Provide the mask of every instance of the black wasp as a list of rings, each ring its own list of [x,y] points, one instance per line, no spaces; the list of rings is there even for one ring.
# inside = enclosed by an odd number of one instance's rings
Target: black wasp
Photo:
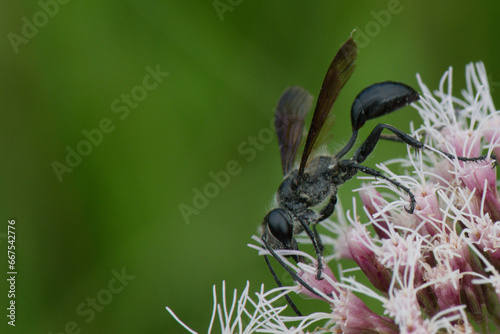
[[[315,294],[315,291],[296,275],[279,257],[274,250],[281,249],[298,250],[294,235],[304,231],[311,240],[318,259],[317,279],[321,278],[323,246],[315,225],[333,214],[337,199],[337,188],[356,175],[358,171],[389,181],[407,193],[410,201],[409,206],[405,208],[407,212],[413,213],[415,206],[415,198],[409,188],[385,176],[378,171],[361,165],[374,149],[381,137],[405,143],[417,149],[425,148],[424,144],[393,126],[386,124],[378,124],[355,152],[351,158],[343,159],[355,143],[359,129],[369,120],[390,113],[419,99],[419,94],[412,88],[406,84],[388,81],[374,84],[364,89],[355,99],[351,109],[352,136],[347,144],[336,155],[330,156],[321,155],[310,158],[312,152],[323,143],[333,124],[333,117],[330,111],[339,93],[354,71],[357,52],[357,44],[350,38],[339,50],[328,69],[320,91],[305,144],[299,167],[292,170],[296,154],[301,141],[305,117],[312,106],[312,95],[301,87],[290,87],[282,95],[276,109],[275,124],[280,150],[282,167],[284,178],[276,194],[278,207],[270,211],[265,217],[260,229],[264,246],[292,276],[296,281]],[[471,158],[457,157],[443,152],[446,156],[466,161],[477,161],[486,157]],[[267,263],[277,283],[281,284],[270,264],[269,260],[265,257]],[[320,212],[310,209],[326,201]],[[393,133],[388,136],[381,135],[384,128]],[[298,262],[305,260],[293,255],[294,260]],[[292,302],[287,298],[291,306],[299,314]]]

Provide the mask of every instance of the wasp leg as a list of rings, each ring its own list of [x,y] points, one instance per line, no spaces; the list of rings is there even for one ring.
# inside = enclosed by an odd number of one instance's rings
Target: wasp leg
[[[321,279],[321,273],[323,268],[322,257],[324,246],[321,239],[320,235],[317,230],[317,226],[320,222],[329,217],[333,214],[337,200],[336,191],[330,198],[329,202],[322,209],[320,213],[320,217],[312,224],[312,228],[317,245],[319,250],[319,256],[317,251],[318,261],[316,279]],[[311,239],[314,245],[314,241],[311,237]]]
[[[410,198],[410,207],[405,209],[408,213],[413,214],[416,204],[416,200],[414,195],[409,188],[398,182],[391,179],[384,175],[379,171],[368,167],[357,164],[351,160],[344,160],[339,163],[344,166],[348,168],[354,168],[366,174],[386,180],[407,193]]]
[[[403,140],[402,140],[397,136],[393,134],[381,134],[380,137],[380,139],[396,142],[403,143]]]
[[[308,223],[299,218],[298,220],[306,233],[311,240],[314,249],[318,260],[317,269],[317,273],[316,277],[318,280],[321,279],[321,275],[323,267],[322,253],[323,247],[320,236],[316,229],[316,225],[317,221],[313,222],[313,231],[309,228]]]
[[[389,125],[385,124],[379,124],[382,128],[386,128],[394,133],[389,135],[383,134],[379,134],[378,138],[370,138],[371,134],[370,135],[365,142],[369,140],[375,140],[375,144],[372,146],[375,146],[379,139],[403,143],[406,143],[415,148],[419,149],[423,148],[426,149],[430,149],[429,147],[407,134]],[[432,148],[432,150],[437,151],[451,159],[457,159],[461,161],[468,162],[475,162],[484,160],[489,157],[495,161],[495,166],[498,165],[498,158],[493,154],[489,155],[482,155],[478,157],[467,158],[469,157],[456,156],[438,149]],[[416,146],[412,144],[416,142],[420,143],[423,146]],[[382,131],[375,128],[372,132],[378,131],[379,133]],[[409,142],[408,138],[411,138],[413,142]],[[368,154],[372,153],[370,151]]]
[[[376,126],[372,131],[367,138],[354,154],[352,159],[357,163],[362,163],[371,153],[377,144],[379,139],[380,139],[382,130],[387,129],[392,132],[403,142],[417,149],[421,149],[426,146],[421,142],[400,130],[390,125],[381,123]]]
[[[328,202],[322,209],[320,212],[320,216],[319,217],[313,224],[313,230],[315,237],[317,240],[318,247],[321,253],[323,252],[324,248],[321,238],[317,230],[316,226],[322,221],[326,219],[332,215],[334,211],[337,201],[336,190],[335,193],[331,196],[329,201]]]
[[[264,258],[269,269],[275,281],[279,287],[283,287],[282,283],[281,282],[277,276],[266,254],[265,256],[264,254]],[[288,294],[287,293],[284,297],[290,306],[297,315],[298,316],[302,316],[301,312],[298,309]]]
[[[335,192],[331,196],[329,202],[324,206],[320,212],[320,217],[317,221],[317,223],[329,217],[333,214],[337,201],[337,192],[335,189]]]
[[[319,252],[319,256],[317,251],[317,255],[318,263],[317,266],[316,279],[320,280],[323,267],[323,258],[322,256],[324,247],[319,234],[316,227],[317,223],[313,224],[313,232],[315,237]]]

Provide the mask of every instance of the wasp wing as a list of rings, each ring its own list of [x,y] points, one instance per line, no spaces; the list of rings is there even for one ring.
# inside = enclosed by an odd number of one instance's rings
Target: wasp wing
[[[339,93],[354,71],[357,52],[357,44],[353,41],[351,37],[344,43],[336,55],[329,67],[322,85],[313,116],[311,124],[302,156],[299,169],[299,177],[303,176],[308,159],[315,146],[316,141],[325,123],[333,125],[333,120],[326,121],[329,117],[331,109]],[[326,126],[325,131],[329,130]]]
[[[279,144],[280,150],[282,169],[284,175],[288,174],[293,166],[297,150],[301,141],[304,125],[304,121],[312,106],[313,97],[309,92],[297,86],[287,88],[281,97],[276,108],[275,119],[275,126]]]

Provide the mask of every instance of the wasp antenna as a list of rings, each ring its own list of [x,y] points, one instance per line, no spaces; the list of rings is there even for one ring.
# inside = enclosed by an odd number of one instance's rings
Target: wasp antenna
[[[279,287],[283,287],[282,283],[281,282],[277,276],[267,256],[268,255],[263,255],[269,270],[275,281]],[[284,297],[290,306],[297,315],[298,316],[302,316],[301,312],[299,310],[288,294],[285,294]]]

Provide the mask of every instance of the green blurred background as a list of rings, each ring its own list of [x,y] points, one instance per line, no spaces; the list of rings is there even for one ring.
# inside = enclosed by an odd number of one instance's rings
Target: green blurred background
[[[356,26],[361,47],[356,71],[334,107],[336,120],[334,149],[349,139],[349,107],[356,94],[369,83],[393,79],[416,86],[415,73],[419,72],[430,88],[436,89],[441,75],[450,65],[454,67],[456,94],[464,85],[464,65],[471,61],[483,60],[490,75],[494,100],[500,100],[499,27],[500,3],[493,1],[475,2],[435,1],[280,1],[223,1],[228,10],[219,14],[211,1],[71,1],[63,5],[53,0],[31,1],[2,0],[0,22],[2,35],[0,59],[0,150],[1,210],[0,231],[2,332],[37,333],[69,332],[72,326],[84,333],[180,333],[184,332],[164,308],[168,305],[192,328],[203,333],[207,330],[212,308],[212,286],[226,280],[228,290],[243,288],[248,279],[254,292],[263,281],[269,288],[275,286],[262,258],[247,246],[265,214],[282,176],[276,139],[257,148],[253,159],[237,150],[267,128],[280,93],[289,85],[302,85],[316,95],[332,57]],[[192,206],[196,188],[202,191],[212,180],[210,174],[225,170],[229,161],[236,161],[242,170],[187,222],[180,213],[179,204]],[[66,165],[67,146],[74,150],[85,138],[83,132],[95,129],[107,118],[113,128],[70,173],[63,173],[61,183],[53,168],[54,161]],[[7,325],[7,219],[16,219],[16,328]],[[405,152],[405,148],[395,143],[383,143],[368,161],[368,166]],[[410,119],[419,122],[416,113],[410,108],[382,119],[408,132]],[[148,67],[170,73],[152,90],[141,89]],[[141,99],[127,114],[111,106],[116,100],[133,93]],[[360,184],[356,179],[341,189],[340,196],[345,208],[351,207],[352,189]],[[323,306],[308,300],[296,300],[305,313]],[[112,278],[123,269],[130,278],[122,284]],[[95,314],[87,303],[97,297]],[[38,22],[35,33],[26,22]],[[40,14],[46,6],[52,15]],[[370,129],[368,125],[360,136],[365,137]]]

